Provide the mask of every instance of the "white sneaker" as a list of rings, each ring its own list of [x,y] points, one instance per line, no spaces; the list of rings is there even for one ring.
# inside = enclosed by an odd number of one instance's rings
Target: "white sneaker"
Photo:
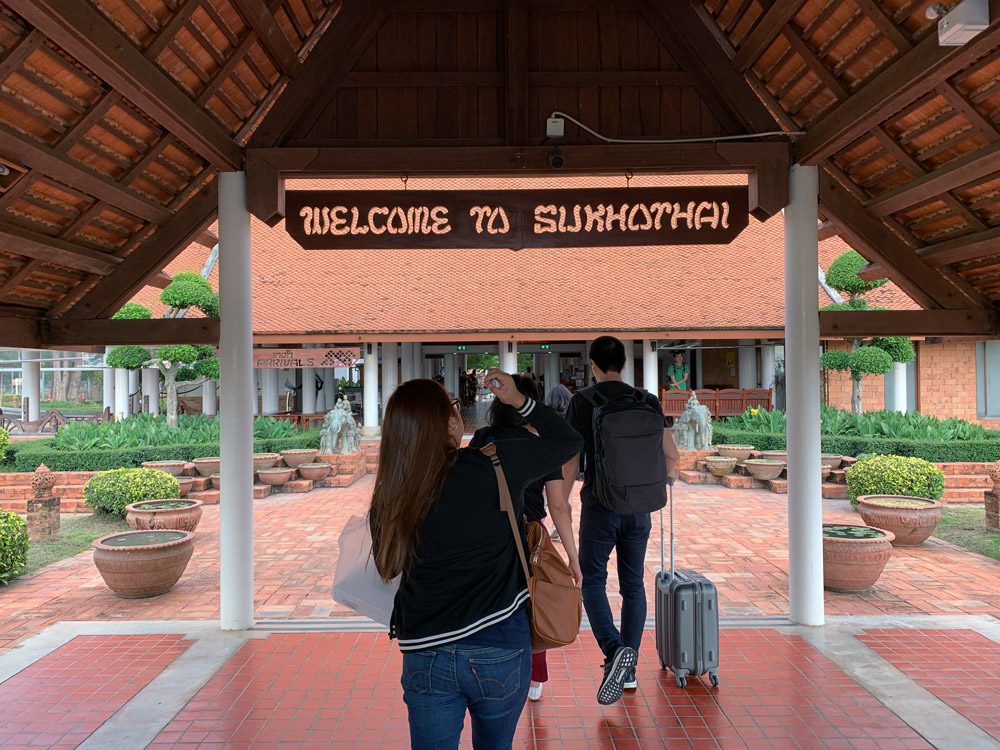
[[[529,687],[528,698],[531,701],[537,701],[541,699],[543,688],[543,683],[536,683],[532,682]]]

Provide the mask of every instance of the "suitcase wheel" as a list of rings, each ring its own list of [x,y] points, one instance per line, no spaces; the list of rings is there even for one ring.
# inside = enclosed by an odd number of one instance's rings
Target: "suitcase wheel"
[[[712,687],[718,687],[720,682],[718,674],[714,673],[710,673],[709,677]]]
[[[675,677],[677,685],[681,688],[685,688],[687,684],[686,676],[682,675],[678,675]]]

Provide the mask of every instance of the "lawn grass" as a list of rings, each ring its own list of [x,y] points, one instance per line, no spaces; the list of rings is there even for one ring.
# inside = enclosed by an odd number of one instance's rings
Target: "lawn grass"
[[[944,507],[940,524],[933,534],[938,538],[1000,561],[1000,535],[988,530],[985,525],[985,510],[982,506],[962,507]]]
[[[92,514],[64,514],[61,518],[60,536],[56,539],[31,543],[29,547],[27,573],[33,572],[47,565],[73,556],[90,548],[93,540],[114,532],[128,530],[128,526],[124,519],[111,515],[100,513]]]

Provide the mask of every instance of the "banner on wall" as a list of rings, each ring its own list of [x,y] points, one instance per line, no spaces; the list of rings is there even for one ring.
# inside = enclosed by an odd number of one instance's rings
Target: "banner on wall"
[[[352,367],[361,357],[360,348],[341,347],[324,349],[312,348],[257,349],[253,351],[255,369],[283,369]]]

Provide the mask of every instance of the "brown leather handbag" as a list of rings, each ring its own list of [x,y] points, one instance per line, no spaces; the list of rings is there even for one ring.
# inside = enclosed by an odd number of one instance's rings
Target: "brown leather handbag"
[[[496,474],[502,510],[507,513],[526,579],[530,598],[530,616],[532,628],[532,651],[537,652],[562,647],[573,643],[578,636],[582,617],[582,593],[575,583],[568,565],[553,544],[547,531],[542,524],[533,523],[528,526],[528,541],[530,552],[530,567],[523,545],[508,486],[493,442],[480,451],[490,459]]]

